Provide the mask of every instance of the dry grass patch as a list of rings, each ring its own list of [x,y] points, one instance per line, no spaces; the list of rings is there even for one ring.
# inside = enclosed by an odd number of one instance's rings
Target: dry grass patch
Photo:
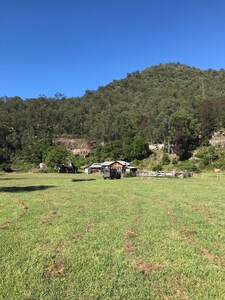
[[[159,270],[163,268],[164,268],[164,266],[160,264],[153,263],[148,261],[138,261],[134,264],[134,268],[137,269],[137,270],[145,275],[146,275],[153,271]]]
[[[138,249],[139,247],[138,246],[134,246],[128,243],[125,243],[124,248],[124,252],[129,256],[133,251]]]
[[[177,227],[179,234],[179,238],[180,236],[181,240],[188,244],[193,244],[194,242],[193,238],[191,237],[197,233],[195,230],[189,230],[185,228],[179,227],[178,229]]]
[[[0,225],[1,230],[2,229],[6,229],[12,227],[12,222],[8,221],[6,221],[6,222]]]
[[[81,233],[76,233],[73,237],[77,244],[79,242],[83,239],[83,234]]]
[[[65,274],[65,270],[62,253],[63,252],[63,248],[62,243],[59,243],[56,248],[54,261],[54,265],[52,266],[46,267],[44,271],[44,275],[46,276],[50,276],[51,277],[60,275],[61,276]]]
[[[130,238],[138,236],[137,235],[135,232],[131,231],[126,231],[125,236],[126,238]]]
[[[206,249],[202,249],[201,252],[203,257],[210,261],[215,261],[216,257],[217,258],[214,254],[210,252]]]
[[[184,293],[185,292],[179,289],[177,289],[174,295],[170,297],[168,296],[164,296],[164,300],[190,300],[190,298]]]
[[[92,230],[95,226],[93,223],[89,223],[86,225],[86,229],[88,232]]]
[[[49,224],[50,222],[57,214],[55,211],[50,211],[47,215],[43,217],[42,222],[44,224]]]
[[[20,204],[21,208],[25,211],[28,211],[29,209],[27,205],[23,202],[20,202]]]
[[[172,224],[176,223],[176,215],[172,208],[168,207],[166,207],[167,214],[169,218],[169,220],[170,220]]]

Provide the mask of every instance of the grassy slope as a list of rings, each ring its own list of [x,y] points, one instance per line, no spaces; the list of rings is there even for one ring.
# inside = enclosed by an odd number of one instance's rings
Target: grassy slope
[[[91,175],[33,174],[11,174],[0,176],[0,299],[55,299],[203,299],[224,299],[225,291],[225,235],[224,231],[225,221],[225,207],[224,196],[225,192],[224,177],[218,179],[215,174],[200,175],[196,178],[184,179],[152,179],[128,178],[120,180],[106,181],[97,176],[95,181],[72,182],[72,178],[91,178]]]

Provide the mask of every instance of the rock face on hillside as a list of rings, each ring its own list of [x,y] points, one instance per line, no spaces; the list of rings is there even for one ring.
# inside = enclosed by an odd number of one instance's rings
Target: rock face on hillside
[[[220,131],[216,132],[215,131],[210,141],[209,142],[212,146],[219,147],[225,147],[225,129],[221,129]]]
[[[54,144],[58,146],[62,146],[66,148],[67,150],[73,154],[78,154],[78,155],[86,157],[87,156],[91,153],[93,152],[93,150],[90,146],[88,142],[84,139],[76,139],[60,137],[54,140]]]

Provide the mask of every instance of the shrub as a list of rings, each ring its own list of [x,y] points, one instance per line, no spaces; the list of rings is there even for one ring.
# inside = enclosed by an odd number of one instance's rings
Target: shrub
[[[87,159],[86,158],[81,156],[77,154],[75,155],[69,155],[69,159],[77,168],[81,168],[83,166],[87,163]]]
[[[215,168],[219,168],[223,170],[225,170],[225,158],[223,157],[221,157],[221,158],[211,164],[212,167]]]
[[[25,161],[23,160],[17,160],[12,163],[12,169],[18,172],[27,172],[37,167],[36,166],[36,165]]]
[[[196,150],[194,155],[198,160],[198,164],[200,169],[211,169],[216,167],[220,168],[224,168],[225,156],[225,152],[223,148],[218,148],[211,146],[207,147],[201,147]]]
[[[152,171],[161,171],[163,169],[161,164],[157,164],[159,165],[155,165],[152,169]]]
[[[191,161],[188,160],[184,161],[180,163],[177,165],[180,170],[192,171],[193,172],[198,172],[199,170],[198,166],[194,163]]]
[[[49,148],[47,154],[45,158],[45,162],[50,168],[54,168],[56,166],[60,164],[62,164],[66,163],[68,155],[68,154],[67,150],[63,147],[59,146],[53,146]]]
[[[10,164],[4,163],[3,162],[0,166],[0,171],[3,171],[8,173],[13,172],[13,171]]]
[[[168,154],[166,153],[164,153],[162,158],[161,163],[162,165],[166,165],[170,164],[170,160]]]
[[[179,161],[177,157],[174,157],[172,160],[172,164],[175,165],[177,165]]]

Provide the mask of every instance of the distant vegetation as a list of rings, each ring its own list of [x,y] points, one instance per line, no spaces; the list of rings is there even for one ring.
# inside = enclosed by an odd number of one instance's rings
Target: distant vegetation
[[[225,126],[225,70],[201,70],[177,63],[178,64],[162,64],[148,68],[141,72],[129,73],[125,79],[114,81],[104,87],[100,87],[95,91],[86,91],[84,97],[68,98],[59,93],[50,99],[44,96],[34,99],[22,99],[18,97],[0,97],[0,165],[6,165],[23,161],[36,165],[46,157],[55,137],[66,136],[86,139],[91,147],[96,150],[92,159],[112,159],[117,158],[132,160],[141,160],[149,155],[145,143],[167,143],[173,146],[173,150],[177,155],[178,159],[184,160],[190,157],[193,150],[200,146],[207,146],[212,132]]]

